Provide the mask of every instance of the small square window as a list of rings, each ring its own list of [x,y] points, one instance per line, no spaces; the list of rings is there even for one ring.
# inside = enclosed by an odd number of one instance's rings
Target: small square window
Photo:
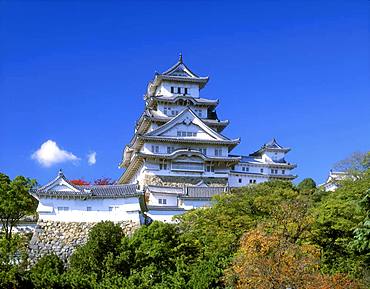
[[[180,94],[181,94],[181,87],[177,87],[177,93]]]
[[[188,94],[188,88],[184,88],[184,94]]]
[[[162,198],[158,199],[159,204],[167,204],[167,200],[165,199],[160,199]]]
[[[92,207],[89,206],[85,209],[88,211],[92,211]]]
[[[171,87],[171,93],[174,93],[174,87]]]
[[[240,182],[238,183],[242,183],[242,179],[240,177],[238,181]]]
[[[262,167],[260,170],[260,171],[262,174],[264,170],[263,169]]]
[[[282,174],[285,174],[285,170],[282,170]]]

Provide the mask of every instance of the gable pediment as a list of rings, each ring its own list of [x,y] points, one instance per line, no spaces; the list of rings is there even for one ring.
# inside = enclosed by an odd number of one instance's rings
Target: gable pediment
[[[167,137],[186,138],[193,138],[211,140],[227,140],[227,139],[209,127],[199,118],[192,112],[190,108],[187,108],[175,117],[170,121],[156,129],[147,134],[149,136]]]
[[[184,64],[180,64],[174,69],[165,75],[172,76],[189,77],[195,77],[185,66]]]
[[[62,172],[60,171],[57,177],[53,180],[39,189],[45,192],[52,191],[61,191],[76,192],[80,192],[80,190],[70,183],[67,180],[64,176]]]

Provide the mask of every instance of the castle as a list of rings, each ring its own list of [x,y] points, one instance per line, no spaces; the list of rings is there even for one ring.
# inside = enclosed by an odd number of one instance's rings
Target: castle
[[[229,124],[229,120],[219,120],[216,110],[220,100],[204,98],[199,95],[210,79],[199,76],[188,68],[180,55],[178,62],[163,73],[156,73],[153,80],[149,82],[144,98],[146,108],[136,123],[133,137],[124,149],[120,168],[126,168],[116,184],[109,186],[75,186],[66,179],[61,171],[52,182],[32,192],[39,201],[38,213],[41,220],[69,222],[79,221],[88,222],[97,222],[102,220],[143,222],[146,218],[168,222],[173,221],[173,216],[195,208],[209,206],[212,196],[227,191],[231,188],[255,184],[275,179],[292,180],[296,177],[291,171],[297,166],[286,161],[285,157],[290,149],[282,146],[274,139],[268,142],[255,152],[247,155],[237,155],[230,153],[240,142],[239,138],[229,138],[221,133]]]

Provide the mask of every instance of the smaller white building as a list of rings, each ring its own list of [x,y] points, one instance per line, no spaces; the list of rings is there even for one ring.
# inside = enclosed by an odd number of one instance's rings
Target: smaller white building
[[[330,170],[329,175],[325,183],[322,184],[318,187],[322,187],[325,191],[334,191],[340,187],[340,181],[341,181],[349,177],[348,173],[344,172],[334,171]]]
[[[39,217],[39,221],[85,222],[114,221],[112,222],[131,221],[137,223],[141,223],[142,209],[144,206],[143,192],[137,189],[136,184],[116,185],[106,185],[76,186],[69,182],[60,170],[58,176],[53,180],[47,184],[31,192],[31,193],[39,202],[37,210]]]
[[[189,210],[200,208],[205,208],[211,206],[211,200],[214,195],[218,195],[229,190],[227,187],[208,187],[205,183],[201,182],[194,186],[172,187],[150,185],[145,188],[145,197],[147,206],[145,214],[152,220],[156,220],[164,222],[174,222],[173,217],[184,213]]]
[[[240,156],[241,159],[239,163],[233,166],[229,175],[229,187],[238,187],[265,182],[271,180],[276,180],[276,179],[292,181],[297,176],[292,174],[292,170],[297,166],[285,160],[286,155],[290,150],[290,148],[284,147],[277,143],[275,138],[265,144],[257,151],[247,156]],[[228,155],[231,156],[236,157],[236,155]]]

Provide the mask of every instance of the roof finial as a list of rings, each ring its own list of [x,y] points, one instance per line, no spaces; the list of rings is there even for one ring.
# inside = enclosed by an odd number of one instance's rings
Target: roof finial
[[[63,176],[63,172],[62,169],[59,169],[58,176]]]
[[[179,58],[179,62],[182,63],[183,61],[182,54],[180,51]]]

